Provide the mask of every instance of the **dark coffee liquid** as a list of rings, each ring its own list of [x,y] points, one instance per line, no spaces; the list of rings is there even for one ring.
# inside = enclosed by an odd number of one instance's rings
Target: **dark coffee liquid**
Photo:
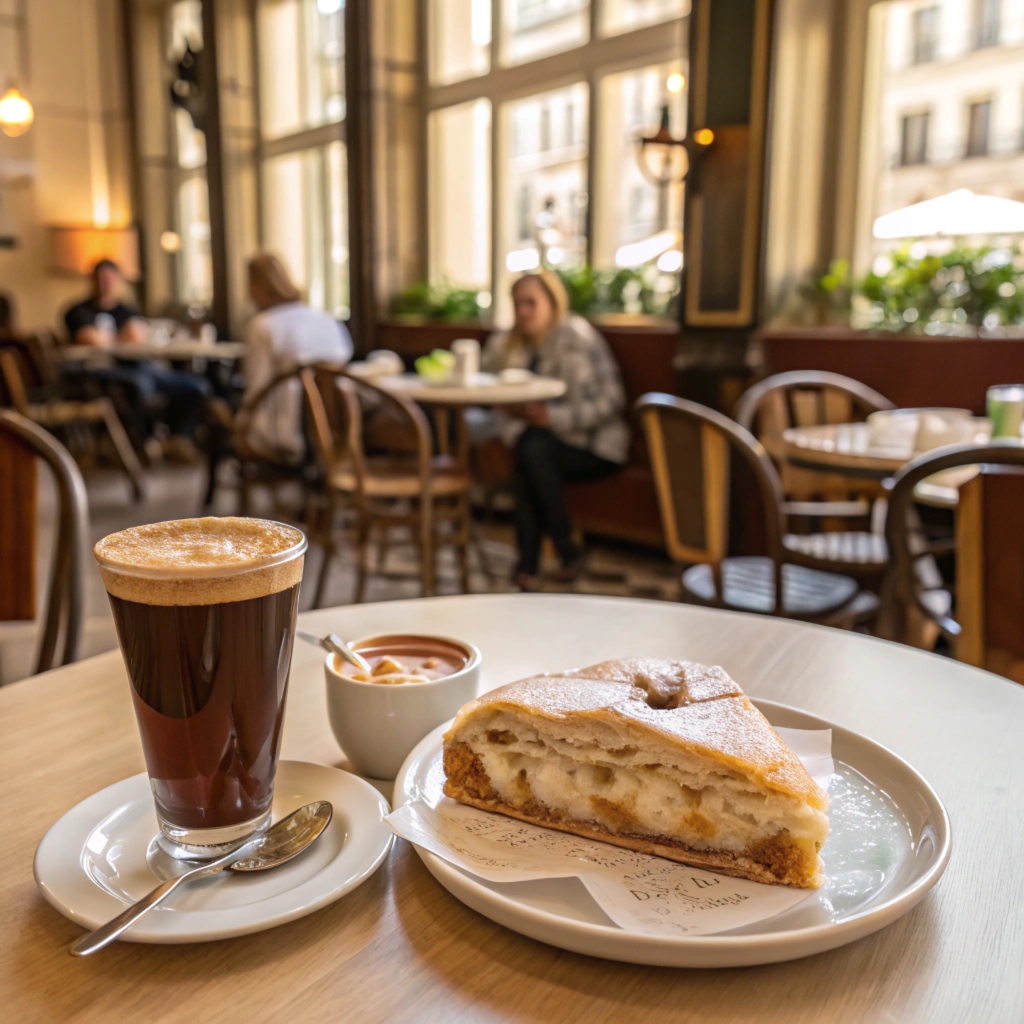
[[[133,602],[110,595],[117,632],[130,679],[146,762],[158,811],[166,821],[184,828],[218,828],[251,821],[269,809],[272,798],[296,618],[299,584],[288,589],[255,599],[211,605],[161,606]]]

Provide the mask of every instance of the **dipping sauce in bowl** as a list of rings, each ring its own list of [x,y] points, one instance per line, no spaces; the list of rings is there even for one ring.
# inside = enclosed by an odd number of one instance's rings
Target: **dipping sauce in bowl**
[[[382,634],[355,641],[351,646],[370,662],[373,672],[368,675],[331,653],[324,660],[328,717],[332,730],[353,771],[376,779],[393,779],[416,744],[433,729],[454,717],[462,706],[477,695],[482,657],[474,644],[448,637],[405,634]]]
[[[356,643],[353,648],[372,665],[372,673],[368,675],[354,666],[339,663],[339,674],[356,681],[388,685],[422,683],[453,675],[465,668],[471,656],[469,651],[439,638],[399,635],[370,638]]]

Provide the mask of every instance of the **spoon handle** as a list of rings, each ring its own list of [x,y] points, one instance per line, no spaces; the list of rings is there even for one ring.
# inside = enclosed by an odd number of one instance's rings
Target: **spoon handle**
[[[342,657],[351,664],[368,674],[372,674],[372,667],[368,661],[335,633],[331,633],[324,638],[323,643],[327,648]]]
[[[186,873],[167,880],[108,922],[79,939],[70,947],[69,952],[75,956],[86,956],[110,944],[181,885],[191,880],[216,874],[228,867],[243,850],[237,850],[209,863],[201,865]]]

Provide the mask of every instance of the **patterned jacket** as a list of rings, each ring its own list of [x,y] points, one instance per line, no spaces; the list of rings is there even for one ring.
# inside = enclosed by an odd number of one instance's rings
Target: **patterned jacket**
[[[624,417],[626,399],[619,369],[606,342],[590,323],[578,315],[570,314],[550,334],[539,352],[509,344],[509,331],[496,332],[488,339],[482,354],[482,369],[493,374],[510,367],[529,368],[542,375],[554,377],[567,383],[567,392],[561,399],[548,403],[552,433],[566,444],[589,450],[608,461],[623,464],[628,460],[629,428]],[[502,434],[511,445],[525,427],[520,421],[510,421]]]

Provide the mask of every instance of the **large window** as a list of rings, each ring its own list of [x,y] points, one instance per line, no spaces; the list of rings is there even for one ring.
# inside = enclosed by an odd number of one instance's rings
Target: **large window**
[[[257,21],[259,58],[262,203],[262,245],[281,256],[311,304],[344,319],[349,315],[347,173],[344,137],[345,100],[344,79],[344,0],[259,0]]]
[[[428,71],[427,107],[429,276],[433,282],[476,289],[485,307],[493,300],[498,321],[510,314],[509,287],[519,273],[544,266],[568,275],[644,277],[645,306],[626,297],[618,308],[666,309],[682,266],[682,167],[655,165],[646,177],[638,163],[638,137],[655,133],[667,106],[674,135],[685,133],[686,69],[682,55],[688,0],[505,0],[429,0],[425,54]],[[664,186],[649,180],[664,173]],[[513,87],[507,69],[515,67]]]
[[[876,238],[874,226],[878,218],[928,200],[966,191],[1024,202],[1024,104],[1024,20],[1024,5],[1018,0],[1001,4],[984,0],[950,0],[922,5],[921,0],[892,0],[873,5],[869,25],[869,75],[866,79],[855,269],[861,272],[877,258],[909,245],[917,252],[946,252],[958,242],[947,232],[893,239],[891,218]],[[973,245],[1022,244],[1024,238],[988,233],[959,239]],[[956,209],[956,200],[949,200],[946,208]],[[979,54],[978,44],[990,47]],[[1000,32],[1000,11],[1005,21]]]

